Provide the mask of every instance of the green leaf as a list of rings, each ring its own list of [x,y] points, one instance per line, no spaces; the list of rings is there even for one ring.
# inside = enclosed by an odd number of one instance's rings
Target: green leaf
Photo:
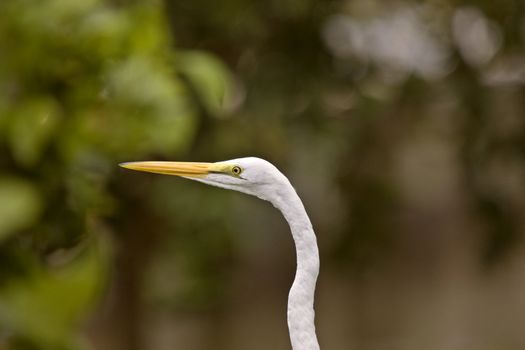
[[[143,145],[143,149],[164,152],[172,152],[181,148],[188,143],[188,137],[192,136],[193,130],[191,120],[193,109],[188,105],[186,93],[181,83],[174,73],[172,68],[160,61],[140,57],[136,57],[120,63],[113,68],[108,76],[109,94],[120,110],[113,113],[111,119],[115,126],[111,129],[112,137],[106,137],[108,146],[119,145],[129,145],[132,139],[134,145]],[[122,149],[125,147],[113,147],[117,149]],[[126,124],[126,128],[119,127]],[[103,131],[96,134],[103,135]]]
[[[47,349],[72,348],[77,341],[75,331],[78,327],[81,318],[94,301],[100,290],[102,279],[105,274],[103,249],[93,244],[71,262],[59,268],[51,269],[45,269],[37,265],[33,267],[34,271],[28,278],[17,280],[10,283],[0,292],[0,327],[7,330],[17,338],[28,339]]]
[[[0,242],[5,239],[18,230],[24,229],[31,226],[38,219],[41,209],[41,201],[38,191],[28,182],[14,178],[0,178]]]
[[[217,58],[211,54],[197,51],[188,51],[178,54],[176,63],[178,68],[190,81],[207,109],[213,114],[220,115],[223,111],[228,98],[232,96],[233,84],[231,75],[227,67]]]
[[[10,121],[8,134],[9,142],[16,160],[21,164],[27,166],[33,166],[40,158],[48,143],[50,142],[59,121],[59,108],[54,100],[46,98],[34,98],[20,103],[18,108],[14,112]]]

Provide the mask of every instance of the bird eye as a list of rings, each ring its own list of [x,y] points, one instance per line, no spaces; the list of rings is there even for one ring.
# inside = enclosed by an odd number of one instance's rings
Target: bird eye
[[[242,169],[238,166],[236,166],[232,167],[232,170],[231,170],[233,174],[238,175],[240,175],[242,173]]]

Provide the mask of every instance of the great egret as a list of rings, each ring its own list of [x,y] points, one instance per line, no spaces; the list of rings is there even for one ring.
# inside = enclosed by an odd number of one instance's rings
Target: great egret
[[[212,185],[253,195],[270,202],[283,214],[289,225],[295,243],[297,262],[296,275],[289,293],[287,313],[287,317],[291,343],[293,350],[318,350],[319,347],[315,331],[314,316],[314,293],[319,270],[319,254],[315,235],[310,220],[298,195],[288,180],[274,165],[260,158],[248,157],[213,163],[175,162],[150,161],[142,162],[131,162],[119,164],[124,168],[160,174],[175,175]]]

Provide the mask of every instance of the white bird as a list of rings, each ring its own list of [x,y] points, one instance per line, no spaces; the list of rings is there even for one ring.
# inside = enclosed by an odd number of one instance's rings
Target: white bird
[[[297,261],[295,278],[289,293],[287,313],[287,318],[291,343],[293,350],[318,350],[319,346],[315,331],[314,316],[314,297],[316,282],[318,276],[320,263],[316,237],[309,218],[299,197],[287,178],[272,164],[260,158],[248,157],[213,163],[173,162],[150,161],[121,163],[122,167],[134,170],[171,175],[175,175],[212,185],[249,194],[270,202],[281,212],[289,224],[295,245]]]

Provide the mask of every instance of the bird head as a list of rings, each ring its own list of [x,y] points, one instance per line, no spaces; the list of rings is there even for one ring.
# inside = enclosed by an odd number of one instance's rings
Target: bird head
[[[173,175],[201,182],[206,184],[237,191],[253,195],[265,200],[272,201],[272,198],[277,195],[279,188],[279,184],[290,184],[285,176],[273,165],[267,161],[256,157],[247,157],[212,163],[190,162],[148,161],[120,163],[120,166],[129,169],[146,172],[168,175]]]

